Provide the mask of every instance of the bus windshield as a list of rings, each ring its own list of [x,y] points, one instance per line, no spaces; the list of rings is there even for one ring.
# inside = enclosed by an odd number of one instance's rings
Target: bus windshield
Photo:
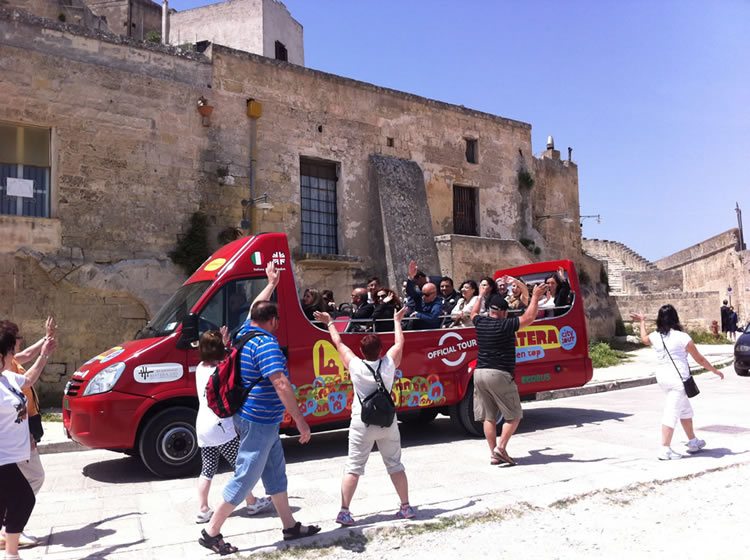
[[[139,331],[135,338],[138,339],[165,336],[172,333],[187,315],[195,304],[212,283],[211,281],[201,281],[181,286],[178,290],[167,302],[148,324]]]

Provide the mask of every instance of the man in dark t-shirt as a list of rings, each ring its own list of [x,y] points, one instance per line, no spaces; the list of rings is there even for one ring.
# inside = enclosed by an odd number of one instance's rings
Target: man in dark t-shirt
[[[529,305],[521,317],[508,317],[508,302],[499,294],[493,294],[488,303],[488,317],[480,316],[481,300],[490,295],[490,286],[483,287],[471,312],[471,319],[475,326],[478,346],[477,366],[474,372],[474,410],[475,420],[483,422],[483,431],[491,452],[491,464],[497,465],[503,463],[514,465],[515,461],[508,455],[506,448],[510,438],[516,430],[523,415],[517,386],[514,380],[516,331],[532,323],[537,313],[539,299],[546,289],[546,285],[540,284],[534,288]],[[497,419],[501,412],[505,420],[499,440],[497,440]]]

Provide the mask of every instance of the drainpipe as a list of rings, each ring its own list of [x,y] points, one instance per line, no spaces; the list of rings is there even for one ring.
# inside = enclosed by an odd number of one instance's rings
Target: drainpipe
[[[169,11],[168,0],[163,0],[162,5],[162,19],[161,40],[162,44],[169,44]]]

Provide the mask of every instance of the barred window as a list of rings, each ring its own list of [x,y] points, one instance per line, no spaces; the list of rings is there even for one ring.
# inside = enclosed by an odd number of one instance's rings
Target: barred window
[[[0,214],[36,217],[50,217],[50,129],[18,126],[0,122]]]
[[[466,187],[454,185],[453,190],[453,214],[454,234],[478,236],[478,222],[477,218],[478,202],[478,189],[470,187]]]
[[[337,167],[335,163],[301,158],[300,163],[301,210],[302,237],[301,242],[303,252],[317,254],[338,254],[337,193]]]
[[[288,53],[287,49],[285,45],[279,41],[275,41],[275,59],[283,61],[288,61]]]

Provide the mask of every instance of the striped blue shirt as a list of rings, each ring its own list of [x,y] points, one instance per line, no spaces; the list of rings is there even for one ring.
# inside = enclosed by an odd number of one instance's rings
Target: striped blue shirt
[[[251,331],[258,331],[263,334],[252,339],[243,347],[240,357],[242,383],[246,388],[261,378],[252,388],[245,402],[238,413],[243,419],[260,424],[277,424],[282,421],[285,408],[269,378],[274,373],[282,372],[289,378],[286,359],[275,336],[261,328],[252,326],[247,321],[237,334],[237,339]]]

